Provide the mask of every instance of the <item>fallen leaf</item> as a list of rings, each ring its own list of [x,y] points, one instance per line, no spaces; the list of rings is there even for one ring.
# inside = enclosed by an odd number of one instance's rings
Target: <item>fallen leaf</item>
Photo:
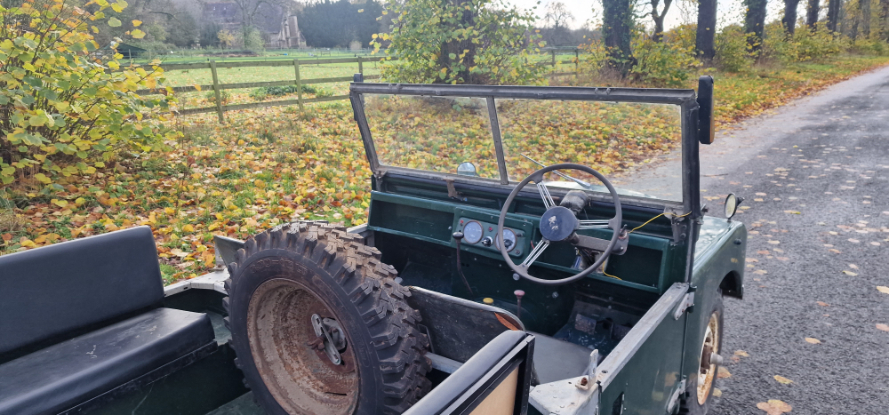
[[[719,366],[718,368],[718,372],[717,377],[721,379],[728,378],[732,376],[730,372],[723,366]]]
[[[830,304],[822,301],[817,301],[817,304],[820,306],[824,307],[828,307],[829,305]]]
[[[11,240],[13,237],[13,235],[8,233],[6,233],[2,235],[2,237],[3,241],[7,242]]]
[[[857,276],[858,274],[854,272],[846,270],[842,271],[843,274],[851,276]]]
[[[779,375],[775,375],[774,378],[777,381],[782,384],[789,384],[793,383],[793,381],[784,377]]]
[[[889,294],[889,287],[883,286],[877,286],[877,290],[885,294]]]
[[[877,325],[876,323],[876,328],[880,330],[889,332],[889,325],[878,323]]]
[[[848,266],[852,269],[857,270],[860,268],[855,264],[848,264]]]
[[[722,396],[722,392],[720,389],[716,388],[714,388],[713,392],[713,396],[718,398]]]
[[[856,243],[856,244],[860,242],[860,241],[856,239],[851,238],[847,240],[852,243]]]
[[[805,341],[811,344],[819,344],[823,343],[819,340],[814,338],[807,337],[806,339],[805,337]]]
[[[764,275],[768,273],[767,271],[763,270],[758,270],[754,271],[754,273],[760,275]]]
[[[757,408],[764,411],[769,415],[780,415],[784,413],[792,411],[792,406],[782,401],[778,400],[768,400],[768,402],[761,402],[757,404]]]
[[[736,356],[747,357],[749,357],[749,355],[746,351],[742,350],[738,350],[734,352],[735,357]]]
[[[774,240],[769,240],[768,242],[769,244],[776,245],[780,244],[780,241]]]

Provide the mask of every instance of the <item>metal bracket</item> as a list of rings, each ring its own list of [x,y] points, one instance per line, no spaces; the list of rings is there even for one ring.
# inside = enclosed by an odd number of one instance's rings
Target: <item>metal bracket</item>
[[[341,336],[342,331],[337,322],[334,320],[326,318],[322,320],[316,313],[311,316],[311,322],[315,331],[316,336],[324,338],[324,351],[333,364],[338,365],[342,363],[342,359],[337,349],[341,342],[343,347],[345,345],[343,339],[339,338],[335,340],[331,335],[329,331],[331,327],[339,329],[339,333]]]
[[[677,408],[681,394],[685,392],[686,386],[686,380],[684,379],[680,381],[678,387],[674,391],[669,401],[666,409],[668,414],[673,414]]]
[[[686,239],[688,226],[685,216],[679,216],[684,214],[673,211],[667,208],[663,214],[671,220],[671,225],[674,245],[679,244]]]
[[[445,179],[445,180],[447,187],[448,193],[448,197],[449,197],[453,199],[461,200],[462,195],[457,191],[456,190],[454,184],[454,180],[452,179]]]
[[[685,312],[694,306],[694,291],[686,293],[684,297],[674,312],[673,315],[674,320],[679,320]]]

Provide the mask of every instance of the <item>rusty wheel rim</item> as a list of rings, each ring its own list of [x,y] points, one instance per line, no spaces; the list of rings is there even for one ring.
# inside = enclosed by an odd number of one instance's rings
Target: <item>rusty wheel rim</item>
[[[697,397],[699,405],[704,405],[708,399],[716,377],[717,369],[716,364],[711,362],[710,353],[719,353],[719,324],[718,313],[714,311],[711,315],[706,329],[701,351],[701,360],[700,371],[697,382]]]
[[[340,352],[342,363],[335,366],[319,346],[319,341],[311,322],[312,315],[341,321],[329,306],[303,285],[293,281],[282,279],[272,279],[261,284],[254,293],[248,306],[247,323],[248,337],[253,360],[264,384],[274,398],[288,414],[324,414],[337,415],[353,413],[358,402],[359,375],[349,334],[345,332],[346,346]]]

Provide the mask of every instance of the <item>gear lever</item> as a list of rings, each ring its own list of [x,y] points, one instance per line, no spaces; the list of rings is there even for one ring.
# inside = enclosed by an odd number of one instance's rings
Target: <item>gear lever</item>
[[[464,236],[464,234],[458,231],[453,233],[452,236],[456,242],[457,253],[456,251],[457,269],[459,274],[471,296],[474,297],[474,294],[469,284],[467,279],[462,271],[462,266],[460,258],[460,250],[461,252],[460,243]]]

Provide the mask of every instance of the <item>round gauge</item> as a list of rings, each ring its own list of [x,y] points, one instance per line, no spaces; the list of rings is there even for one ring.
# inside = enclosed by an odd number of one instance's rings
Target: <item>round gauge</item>
[[[516,244],[516,234],[510,229],[506,228],[503,232],[504,239],[505,241],[505,245],[507,252],[511,251],[515,248]],[[498,234],[497,238],[496,243],[497,248],[499,249],[500,243],[500,238]]]
[[[463,227],[464,238],[467,243],[473,244],[478,243],[482,239],[483,235],[483,229],[480,223],[475,221],[470,221]]]

